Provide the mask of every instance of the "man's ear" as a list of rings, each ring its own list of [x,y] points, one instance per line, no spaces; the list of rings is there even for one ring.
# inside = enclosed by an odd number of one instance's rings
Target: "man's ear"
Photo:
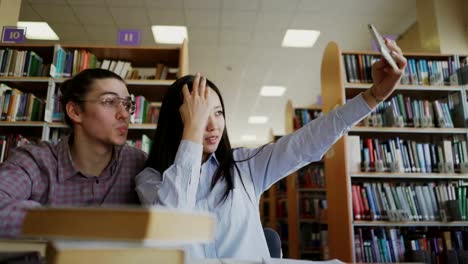
[[[77,104],[74,102],[68,102],[66,105],[65,109],[66,113],[69,117],[73,123],[81,123],[82,119],[82,114],[81,116],[82,111],[81,107]]]

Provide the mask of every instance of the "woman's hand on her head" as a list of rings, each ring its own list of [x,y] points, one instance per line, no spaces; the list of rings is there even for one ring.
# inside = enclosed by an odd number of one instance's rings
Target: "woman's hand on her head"
[[[372,77],[374,83],[371,88],[364,93],[364,98],[367,102],[371,108],[375,107],[379,102],[385,99],[393,92],[400,80],[404,72],[407,62],[406,58],[402,54],[401,50],[394,41],[385,38],[385,43],[390,50],[391,54],[395,61],[399,69],[397,70],[393,69],[385,60],[383,57],[372,66]]]
[[[184,85],[182,91],[184,98],[183,103],[179,109],[184,126],[183,139],[190,140],[198,143],[202,143],[203,135],[207,122],[212,106],[209,100],[210,88],[206,86],[206,78],[197,73],[193,83],[192,92],[190,93],[187,85]]]

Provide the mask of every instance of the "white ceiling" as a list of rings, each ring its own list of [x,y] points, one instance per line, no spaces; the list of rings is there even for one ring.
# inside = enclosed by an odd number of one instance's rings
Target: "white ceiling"
[[[20,15],[20,21],[47,21],[59,36],[61,43],[84,44],[115,44],[118,28],[142,29],[142,45],[154,45],[154,40],[150,29],[151,25],[185,25],[188,29],[189,39],[190,69],[192,73],[198,71],[207,76],[221,89],[226,106],[227,124],[231,140],[234,145],[251,145],[267,143],[271,127],[275,134],[284,134],[286,100],[291,99],[294,106],[305,107],[316,103],[320,90],[320,64],[323,51],[328,41],[336,41],[343,50],[370,50],[370,36],[367,30],[367,23],[373,23],[382,33],[399,35],[416,21],[416,0],[128,0],[22,0]],[[288,28],[321,30],[321,35],[313,48],[298,49],[281,47],[281,41]],[[262,85],[280,85],[288,87],[283,98],[267,98],[258,96]],[[267,115],[270,121],[264,125],[252,125],[247,122],[249,115]],[[256,134],[257,142],[241,142],[242,134]]]

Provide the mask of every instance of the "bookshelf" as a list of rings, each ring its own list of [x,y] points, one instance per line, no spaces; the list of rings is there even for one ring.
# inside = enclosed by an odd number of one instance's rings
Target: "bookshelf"
[[[468,221],[456,219],[450,206],[452,200],[456,200],[456,211],[466,218],[466,189],[468,175],[463,168],[466,164],[466,142],[468,135],[467,123],[468,117],[467,86],[458,84],[454,75],[456,63],[462,62],[466,56],[437,54],[405,54],[408,60],[408,66],[400,84],[391,96],[376,109],[370,116],[354,127],[327,152],[325,160],[325,172],[327,184],[329,241],[330,256],[346,262],[396,262],[429,261],[453,263],[453,253],[461,259],[468,249],[456,240],[464,234]],[[330,42],[325,49],[321,67],[323,111],[327,112],[371,87],[370,69],[375,52],[342,52],[336,43]],[[437,113],[439,102],[442,106],[443,114]],[[447,196],[453,186],[453,197]],[[379,107],[386,108],[380,113]],[[372,144],[376,149],[368,149]],[[371,156],[376,160],[369,160]]]
[[[326,210],[323,210],[322,204],[326,199],[326,195],[323,171],[323,162],[314,162],[289,175],[272,186],[268,192],[270,219],[269,226],[277,230],[282,240],[282,247],[284,256],[289,258],[321,260],[328,256],[326,244],[322,242],[322,235],[327,235],[321,231],[326,230]],[[291,133],[319,115],[321,111],[320,107],[314,106],[306,108],[295,108],[291,101],[287,101],[285,116],[286,118],[285,130],[287,134]],[[272,137],[276,141],[280,136]]]
[[[291,252],[297,254],[297,258],[313,260],[321,260],[328,259],[327,236],[327,220],[326,187],[323,160],[317,162],[313,162],[293,173],[287,177],[288,193],[288,208],[291,208],[289,217],[289,221],[290,234],[289,239],[297,252]],[[288,101],[286,108],[286,132],[291,133],[313,120],[321,115],[321,107],[314,105],[304,108],[294,107],[291,101]]]
[[[55,138],[59,132],[66,133],[67,127],[61,120],[54,119],[54,115],[57,111],[57,92],[64,81],[83,69],[95,67],[111,69],[125,79],[130,94],[134,95],[138,105],[140,99],[142,112],[147,113],[147,107],[157,108],[157,102],[160,102],[167,89],[177,77],[188,74],[188,53],[187,42],[180,45],[163,45],[147,47],[112,46],[54,45],[0,44],[0,83],[19,90],[25,94],[33,94],[38,100],[44,104],[42,109],[38,109],[40,116],[39,120],[29,121],[26,113],[24,120],[0,120],[0,135],[15,134],[20,134],[27,138],[49,141]],[[133,121],[130,127],[128,138],[133,140],[141,138],[143,134],[152,136],[156,127],[155,120],[148,122],[149,118],[138,122]],[[158,76],[159,66],[162,66]],[[1,103],[3,108],[4,103],[2,99]],[[106,60],[107,66],[103,66]]]

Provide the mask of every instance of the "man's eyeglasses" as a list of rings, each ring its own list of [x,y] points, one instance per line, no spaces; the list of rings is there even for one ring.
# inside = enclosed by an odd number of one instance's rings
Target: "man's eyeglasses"
[[[135,102],[134,102],[129,98],[124,98],[116,96],[108,96],[100,99],[80,99],[79,101],[87,102],[85,101],[93,102],[97,102],[104,106],[104,107],[118,109],[121,104],[130,115],[134,114],[136,106],[135,107]]]

